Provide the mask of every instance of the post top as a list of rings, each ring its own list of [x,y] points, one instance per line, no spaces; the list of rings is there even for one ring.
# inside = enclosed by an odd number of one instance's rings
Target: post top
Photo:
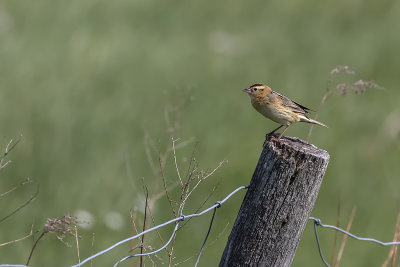
[[[329,161],[330,157],[329,153],[326,150],[319,148],[312,144],[307,143],[307,142],[296,137],[283,136],[278,140],[278,134],[273,134],[271,138],[265,143],[264,150],[268,147],[282,152],[286,150],[303,153],[304,154],[310,154],[316,157]]]

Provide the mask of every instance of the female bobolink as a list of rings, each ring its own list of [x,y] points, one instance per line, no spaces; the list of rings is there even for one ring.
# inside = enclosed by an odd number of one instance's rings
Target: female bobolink
[[[243,90],[244,92],[248,93],[251,99],[251,103],[256,110],[266,117],[282,125],[271,132],[266,135],[268,136],[275,132],[283,126],[285,126],[285,128],[278,138],[279,140],[291,124],[299,121],[304,122],[321,125],[322,126],[327,127],[327,126],[315,120],[309,118],[305,115],[310,109],[297,103],[282,95],[274,91],[269,87],[265,85],[261,84],[253,84],[253,85]]]

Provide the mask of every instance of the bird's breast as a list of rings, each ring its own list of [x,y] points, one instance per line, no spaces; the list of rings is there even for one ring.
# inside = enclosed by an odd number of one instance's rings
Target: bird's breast
[[[282,125],[289,125],[297,121],[299,121],[298,115],[294,113],[289,111],[281,105],[276,103],[274,104],[268,101],[269,100],[258,101],[255,99],[256,100],[252,102],[253,107],[260,113],[273,121],[278,123]]]

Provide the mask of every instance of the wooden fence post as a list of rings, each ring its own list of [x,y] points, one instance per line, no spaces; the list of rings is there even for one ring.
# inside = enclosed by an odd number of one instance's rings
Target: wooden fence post
[[[230,235],[219,265],[221,267],[248,266],[290,266],[307,221],[313,207],[329,161],[329,154],[325,151],[296,138],[284,137],[280,140],[273,139],[266,144],[260,157],[247,192]]]

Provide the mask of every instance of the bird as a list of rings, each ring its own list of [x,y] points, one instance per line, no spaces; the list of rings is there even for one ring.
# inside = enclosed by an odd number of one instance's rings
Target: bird
[[[282,127],[286,126],[280,135],[279,134],[278,140],[280,139],[290,126],[292,124],[298,122],[304,122],[319,125],[328,128],[326,125],[318,121],[308,118],[306,115],[311,109],[299,104],[285,96],[274,91],[267,85],[256,83],[242,90],[250,96],[252,106],[260,113],[264,116],[281,125],[266,135],[266,139]]]

